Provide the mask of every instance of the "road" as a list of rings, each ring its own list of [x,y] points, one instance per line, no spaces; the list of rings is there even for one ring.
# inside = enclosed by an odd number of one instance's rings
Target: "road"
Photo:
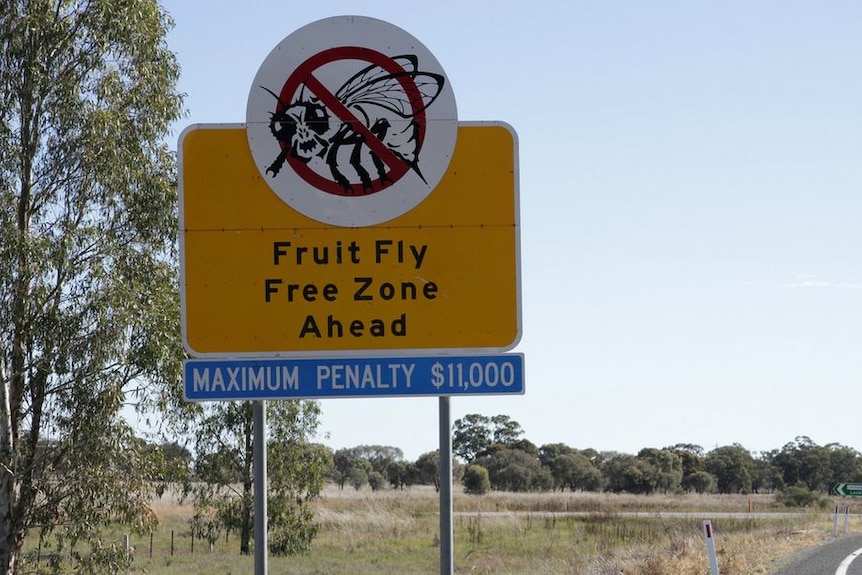
[[[839,539],[799,553],[790,558],[785,566],[773,575],[862,575],[862,534]]]
[[[661,519],[683,519],[699,521],[705,519],[755,519],[760,520],[810,516],[810,512],[679,512],[657,511],[625,511],[621,512],[607,512],[609,516],[632,518]],[[454,513],[455,516],[511,517],[521,516],[544,517],[590,517],[603,514],[602,512],[588,511],[570,511],[566,512],[552,511],[459,511]],[[848,517],[852,520],[856,516],[851,513]]]

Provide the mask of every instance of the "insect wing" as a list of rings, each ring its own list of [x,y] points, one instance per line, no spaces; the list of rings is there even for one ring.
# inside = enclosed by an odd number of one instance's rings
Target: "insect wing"
[[[347,104],[356,92],[361,91],[369,84],[381,78],[392,75],[392,73],[377,65],[373,64],[362,69],[349,79],[345,83],[335,94],[338,99],[343,103]],[[405,72],[415,72],[419,61],[415,55],[404,55],[392,58],[393,61],[402,67]]]
[[[411,118],[416,114],[421,112],[434,101],[442,89],[445,80],[442,75],[422,72],[405,72],[379,77],[361,86],[351,95],[349,100],[342,102],[347,106],[356,106],[362,104],[379,106],[394,113],[403,118]],[[408,77],[416,87],[422,102],[420,107],[415,108],[401,81]]]

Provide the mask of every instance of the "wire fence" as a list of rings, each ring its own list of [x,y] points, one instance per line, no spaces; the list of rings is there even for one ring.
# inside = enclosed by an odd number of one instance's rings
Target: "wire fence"
[[[199,553],[214,553],[216,546],[226,546],[231,545],[231,532],[227,532],[215,539],[197,537],[192,530],[182,530],[172,529],[168,532],[152,532],[144,535],[124,534],[100,540],[100,547],[124,551],[129,559],[187,555]],[[71,559],[80,554],[85,556],[93,551],[90,544],[74,546],[59,552],[53,546],[45,545],[40,541],[36,548],[23,552],[21,558],[23,564],[32,567],[52,561]]]

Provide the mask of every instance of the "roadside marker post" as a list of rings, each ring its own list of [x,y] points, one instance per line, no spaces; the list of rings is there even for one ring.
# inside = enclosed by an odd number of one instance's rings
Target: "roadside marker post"
[[[714,538],[714,533],[711,522],[710,520],[703,520],[703,527],[707,550],[710,567],[711,575],[720,575],[717,560]]]

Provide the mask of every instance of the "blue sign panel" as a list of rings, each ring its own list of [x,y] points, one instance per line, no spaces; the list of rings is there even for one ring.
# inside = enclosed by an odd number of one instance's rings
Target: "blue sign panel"
[[[251,400],[315,398],[475,395],[524,394],[524,354],[512,353],[499,355],[353,358],[185,360],[184,365],[184,395],[188,401]]]

